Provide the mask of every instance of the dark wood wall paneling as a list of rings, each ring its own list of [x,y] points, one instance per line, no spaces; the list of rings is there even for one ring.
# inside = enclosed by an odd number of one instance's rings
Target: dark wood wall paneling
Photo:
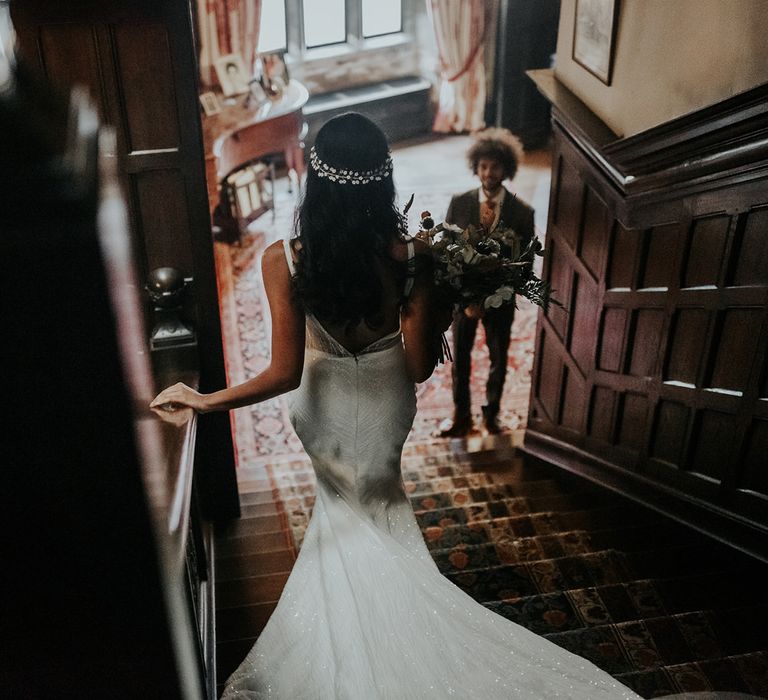
[[[75,83],[89,87],[103,121],[116,127],[120,179],[130,210],[134,250],[141,280],[155,267],[174,266],[194,280],[186,312],[192,317],[197,335],[200,384],[203,391],[219,389],[226,385],[206,184],[198,98],[196,56],[189,3],[130,0],[102,3],[89,0],[53,4],[44,0],[25,0],[12,3],[12,15],[23,57],[41,69],[54,85],[66,90]],[[201,417],[198,430],[199,474],[204,511],[212,517],[235,517],[239,512],[229,418],[227,414],[211,414]],[[151,329],[150,306],[146,306],[148,325]]]
[[[526,445],[529,449],[647,502],[762,557],[768,557],[768,351],[768,153],[762,144],[768,119],[768,88],[764,87],[640,135],[620,141],[548,72],[534,77],[554,106],[554,163],[544,271],[568,311],[553,306],[539,318],[531,409]]]

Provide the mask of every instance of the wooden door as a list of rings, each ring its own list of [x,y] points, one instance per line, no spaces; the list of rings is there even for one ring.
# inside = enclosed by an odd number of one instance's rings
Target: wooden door
[[[192,282],[187,312],[195,328],[198,343],[192,361],[199,373],[201,391],[216,390],[226,385],[217,292],[206,188],[197,83],[197,67],[190,2],[165,0],[77,0],[55,3],[44,0],[26,0],[12,4],[12,14],[22,57],[42,71],[53,84],[67,90],[76,83],[89,87],[103,121],[116,127],[119,176],[130,212],[134,250],[140,280],[145,280],[150,270],[165,266],[179,268]],[[227,413],[202,416],[198,429],[196,473],[199,479],[203,514],[217,518],[235,517],[239,514],[230,423]],[[145,306],[148,324],[151,329],[150,306]]]

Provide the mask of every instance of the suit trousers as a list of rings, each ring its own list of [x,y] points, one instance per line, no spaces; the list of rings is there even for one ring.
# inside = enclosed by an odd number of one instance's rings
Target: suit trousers
[[[490,369],[486,389],[486,404],[483,408],[483,413],[486,419],[495,419],[499,412],[502,393],[506,375],[508,350],[515,309],[513,303],[500,308],[487,310],[482,319],[490,360]],[[462,312],[454,312],[453,328],[454,352],[452,371],[453,393],[456,419],[471,416],[470,384],[471,366],[471,353],[475,338],[478,323],[477,319],[469,318]]]

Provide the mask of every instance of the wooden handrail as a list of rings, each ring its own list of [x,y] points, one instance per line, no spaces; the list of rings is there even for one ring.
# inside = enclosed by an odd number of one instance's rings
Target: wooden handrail
[[[194,467],[194,448],[197,423],[197,414],[191,409],[185,409],[184,412],[191,412],[191,416],[185,423],[182,429],[180,451],[178,459],[179,469],[170,505],[168,523],[168,531],[172,536],[180,531],[187,532],[185,525],[189,521],[189,517]]]
[[[162,458],[162,463],[166,470],[166,499],[165,520],[167,531],[171,541],[171,561],[174,568],[182,566],[185,557],[189,527],[194,476],[195,444],[198,420],[197,412],[190,408],[171,410],[152,410],[149,416],[160,436]],[[195,388],[198,384],[196,372],[168,371],[157,373],[156,383],[158,387],[165,387],[181,381]],[[174,353],[169,349],[166,353]]]

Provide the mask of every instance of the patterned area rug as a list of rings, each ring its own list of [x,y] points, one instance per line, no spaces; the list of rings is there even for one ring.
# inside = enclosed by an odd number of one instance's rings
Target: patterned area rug
[[[260,273],[260,256],[267,245],[289,234],[293,226],[294,202],[289,195],[277,203],[276,215],[267,214],[258,219],[238,244],[215,243],[215,249],[227,372],[230,384],[240,383],[252,377],[267,366],[270,352],[270,321]],[[278,398],[234,412],[234,428],[239,467],[246,468],[270,465],[303,455],[303,450],[289,422],[284,398]],[[510,430],[524,429],[527,413],[537,308],[521,299],[513,326],[508,363],[508,369],[499,421]],[[451,389],[450,363],[439,367],[431,378],[418,388],[418,413],[409,442],[427,442],[443,420],[452,416],[453,408]],[[489,366],[483,331],[480,324],[473,353],[473,368],[471,380],[473,409],[478,423]],[[420,193],[411,214],[413,230],[416,230],[416,208],[442,213],[447,207],[451,192]]]

